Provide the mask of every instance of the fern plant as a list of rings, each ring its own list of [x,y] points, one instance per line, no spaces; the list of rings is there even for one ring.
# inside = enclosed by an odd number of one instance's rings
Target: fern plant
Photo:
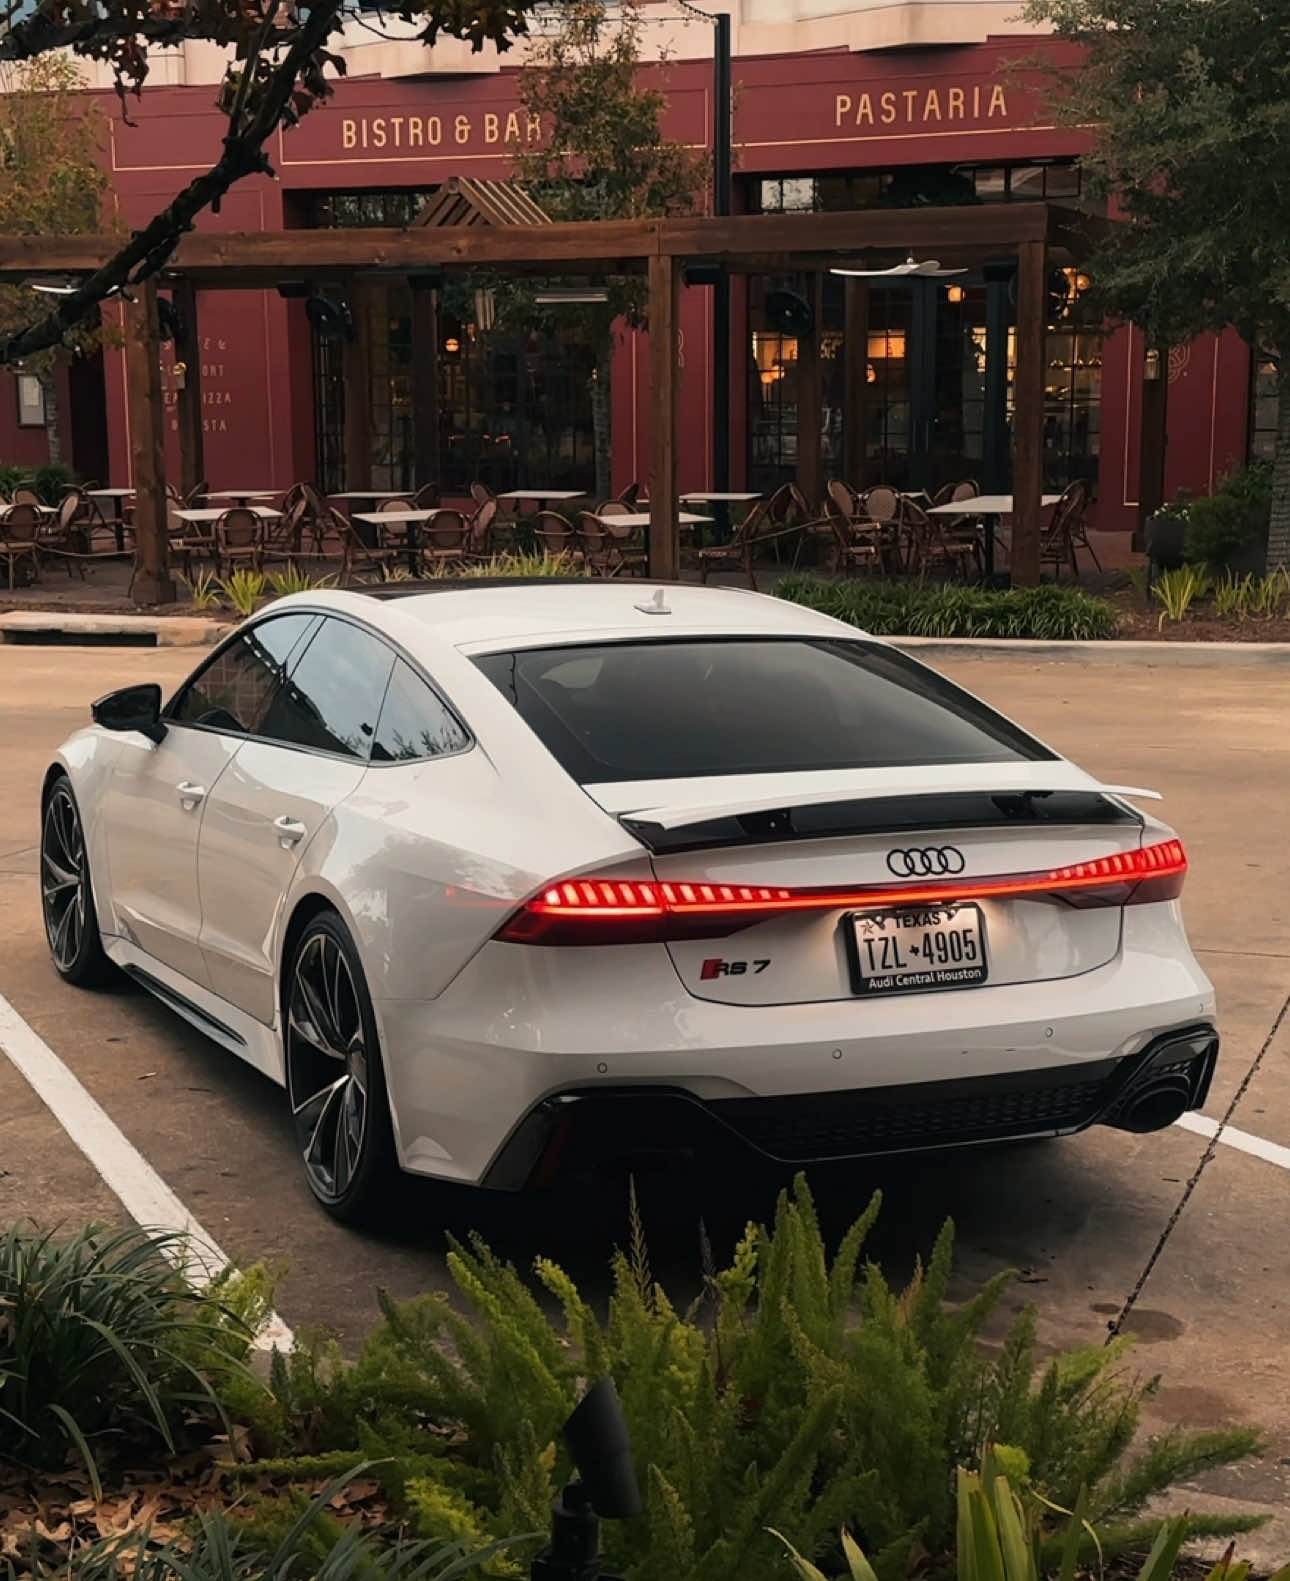
[[[539,1258],[534,1271],[546,1301],[477,1237],[448,1254],[457,1300],[438,1292],[398,1306],[383,1298],[384,1318],[351,1370],[332,1355],[307,1352],[277,1364],[272,1381],[279,1444],[308,1442],[314,1458],[276,1463],[273,1470],[321,1475],[359,1457],[387,1462],[381,1474],[417,1532],[470,1545],[547,1524],[551,1499],[572,1471],[558,1435],[586,1380],[610,1373],[624,1405],[645,1500],[643,1516],[605,1530],[607,1564],[635,1581],[725,1581],[738,1574],[770,1574],[777,1552],[772,1525],[811,1560],[830,1549],[842,1525],[857,1533],[881,1581],[905,1576],[915,1544],[943,1553],[953,1540],[955,1466],[979,1467],[990,1442],[1015,1444],[1047,1498],[1068,1503],[1087,1485],[1090,1519],[1103,1523],[1108,1548],[1123,1534],[1143,1540],[1137,1517],[1152,1494],[1198,1469],[1253,1453],[1258,1436],[1242,1431],[1170,1436],[1126,1462],[1147,1387],[1122,1373],[1123,1347],[1089,1347],[1039,1366],[1033,1309],[1018,1316],[997,1353],[986,1353],[978,1338],[1010,1282],[1001,1274],[963,1305],[947,1306],[954,1232],[948,1223],[904,1290],[894,1290],[862,1250],[880,1208],[876,1197],[829,1257],[805,1180],[780,1198],[773,1229],[750,1225],[726,1268],[709,1274],[697,1305],[680,1313],[653,1277],[637,1217],[629,1249],[614,1256],[609,1307],[603,1319],[560,1266]]]

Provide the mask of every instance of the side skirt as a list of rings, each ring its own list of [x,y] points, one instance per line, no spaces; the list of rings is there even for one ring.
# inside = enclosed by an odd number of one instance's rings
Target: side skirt
[[[196,1029],[283,1087],[286,1082],[278,1033],[200,985],[188,979],[119,936],[104,939],[105,952],[124,972]]]

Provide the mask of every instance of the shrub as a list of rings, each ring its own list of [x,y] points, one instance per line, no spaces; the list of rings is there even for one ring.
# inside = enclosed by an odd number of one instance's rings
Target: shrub
[[[364,1468],[360,1466],[329,1483],[297,1516],[278,1540],[269,1543],[256,1523],[233,1519],[220,1508],[201,1512],[190,1537],[155,1547],[146,1531],[97,1543],[75,1552],[67,1566],[67,1581],[246,1581],[288,1581],[306,1575],[314,1581],[451,1581],[473,1570],[506,1545],[500,1542],[471,1553],[455,1542],[416,1540],[400,1534],[375,1534],[338,1522],[329,1512],[329,1505]]]
[[[1185,552],[1188,562],[1220,568],[1234,565],[1242,569],[1253,569],[1255,560],[1261,566],[1266,547],[1271,508],[1273,477],[1271,461],[1257,461],[1225,475],[1210,495],[1188,501]]]
[[[994,637],[1054,640],[1094,640],[1114,637],[1119,629],[1112,606],[1075,588],[1049,585],[1036,588],[999,591],[977,588],[858,580],[832,581],[806,576],[782,578],[775,591],[780,596],[808,606],[877,635],[916,635],[936,637]]]
[[[960,1467],[957,1472],[956,1574],[960,1581],[1036,1581],[1056,1569],[1062,1581],[1072,1581],[1083,1561],[1101,1557],[1096,1535],[1087,1520],[1088,1494],[1082,1488],[1072,1511],[1060,1510],[1031,1490],[1025,1457],[1012,1448],[993,1447],[987,1452],[980,1474]],[[1194,1525],[1187,1514],[1163,1521],[1136,1581],[1168,1581]],[[849,1581],[876,1581],[872,1567],[855,1541],[844,1530],[841,1543]],[[1250,1565],[1232,1563],[1232,1549],[1209,1573],[1205,1581],[1247,1581]],[[825,1575],[781,1537],[799,1581],[825,1581]],[[1277,1572],[1271,1581],[1290,1581],[1290,1567]],[[1183,1575],[1196,1575],[1194,1562],[1184,1565]]]
[[[953,1227],[944,1228],[928,1261],[899,1293],[860,1254],[880,1204],[876,1196],[829,1259],[808,1189],[802,1179],[780,1199],[773,1231],[750,1225],[728,1268],[709,1274],[697,1306],[682,1315],[652,1278],[638,1222],[629,1252],[614,1256],[608,1313],[603,1322],[563,1269],[541,1258],[535,1266],[543,1300],[478,1238],[451,1251],[448,1265],[468,1314],[442,1292],[397,1306],[383,1299],[384,1318],[350,1371],[326,1353],[277,1360],[272,1378],[278,1439],[312,1442],[317,1458],[249,1468],[249,1473],[329,1474],[358,1458],[387,1463],[376,1469],[421,1535],[454,1536],[468,1544],[547,1524],[551,1498],[571,1471],[558,1434],[585,1381],[609,1373],[622,1398],[646,1500],[643,1516],[604,1531],[608,1563],[635,1581],[710,1581],[774,1573],[773,1525],[810,1559],[819,1558],[844,1523],[862,1540],[882,1581],[906,1576],[916,1546],[943,1553],[953,1536],[955,1465],[979,1466],[986,1443],[1007,1441],[1027,1456],[1035,1486],[1066,1504],[1088,1485],[1090,1518],[1142,1539],[1133,1519],[1152,1495],[1179,1478],[1255,1451],[1257,1435],[1242,1431],[1168,1435],[1124,1465],[1148,1385],[1121,1375],[1122,1344],[1074,1351],[1038,1366],[1034,1309],[1017,1316],[999,1349],[987,1354],[978,1337],[1010,1282],[1003,1274],[961,1306],[947,1307]]]
[[[56,506],[61,500],[69,487],[77,481],[77,475],[71,467],[61,462],[46,462],[33,470],[32,487],[42,502],[47,505]]]
[[[267,1302],[254,1280],[197,1294],[171,1262],[181,1238],[132,1228],[113,1234],[93,1225],[62,1239],[19,1224],[0,1237],[0,1455],[33,1467],[57,1468],[74,1452],[82,1458],[97,1487],[99,1475],[96,1451],[106,1434],[121,1453],[150,1440],[173,1449],[180,1424],[204,1421],[208,1432],[223,1419],[220,1393],[255,1387],[243,1366],[254,1322]]]
[[[275,596],[280,597],[303,592],[334,587],[337,582],[336,574],[316,577],[292,563],[281,570],[269,571],[266,575],[268,584]]]
[[[261,572],[238,568],[230,576],[219,581],[218,585],[221,593],[238,613],[244,616],[252,614],[265,594],[268,584],[266,576]]]
[[[14,493],[19,487],[32,486],[32,473],[30,468],[10,463],[0,463],[0,494],[7,500],[11,500]]]

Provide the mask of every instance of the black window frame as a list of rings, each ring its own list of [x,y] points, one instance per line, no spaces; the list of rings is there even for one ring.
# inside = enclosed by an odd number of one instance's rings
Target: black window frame
[[[478,740],[470,726],[427,672],[419,660],[385,633],[345,611],[312,608],[267,612],[252,625],[241,625],[218,644],[204,662],[181,682],[162,710],[161,719],[169,727],[199,731],[345,762],[359,762],[364,768],[381,769],[402,768],[462,755],[475,749]],[[234,730],[173,717],[172,711],[182,695],[240,639],[272,620],[307,613],[314,623],[304,631],[289,654],[284,679],[313,642],[324,620],[333,619],[356,627],[388,648],[397,662],[402,660],[455,720],[466,737],[464,745],[450,752],[393,760],[359,758],[313,746],[276,739],[256,731]],[[375,731],[379,731],[388,685],[377,713]]]

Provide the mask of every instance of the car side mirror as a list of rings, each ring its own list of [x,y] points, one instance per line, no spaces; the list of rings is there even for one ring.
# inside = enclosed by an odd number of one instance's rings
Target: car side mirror
[[[106,729],[114,731],[138,731],[158,744],[166,735],[166,727],[160,718],[162,703],[162,690],[158,683],[143,683],[120,689],[105,695],[91,704],[91,714],[95,723]]]

